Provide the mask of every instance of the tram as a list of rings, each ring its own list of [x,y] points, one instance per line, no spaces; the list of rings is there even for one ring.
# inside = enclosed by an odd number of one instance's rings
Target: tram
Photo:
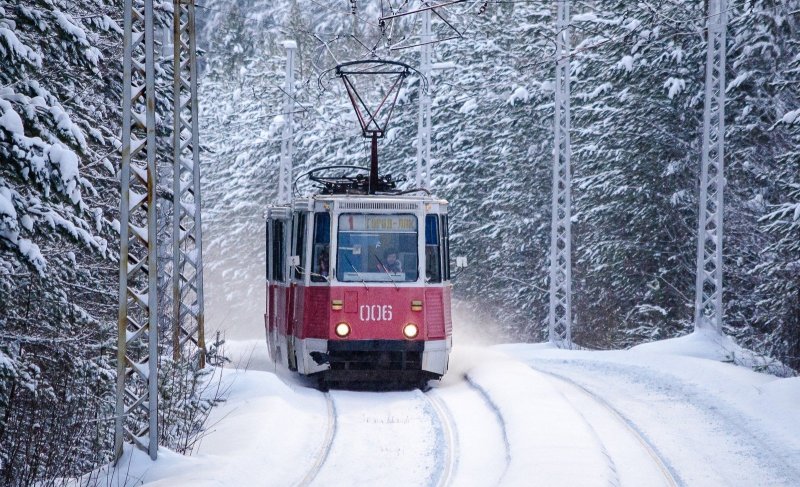
[[[321,184],[322,192],[295,199],[289,205],[269,207],[267,214],[267,241],[268,249],[265,327],[270,355],[276,363],[300,374],[317,377],[322,384],[376,381],[412,384],[423,384],[442,377],[447,370],[452,341],[451,296],[447,202],[421,191],[411,194],[396,191],[390,176],[379,181],[381,191],[371,194],[366,191],[367,178],[363,176],[318,177],[319,172],[331,168],[322,168],[309,174],[309,178]]]

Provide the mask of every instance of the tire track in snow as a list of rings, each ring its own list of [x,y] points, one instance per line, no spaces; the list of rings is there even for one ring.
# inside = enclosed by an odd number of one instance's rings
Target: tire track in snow
[[[297,485],[301,487],[308,487],[320,471],[329,455],[336,432],[337,427],[336,412],[336,407],[329,392],[323,394],[326,400],[327,412],[327,426],[324,439],[316,456],[315,462],[303,478]]]
[[[562,375],[537,368],[529,365],[531,369],[566,385],[592,401],[610,414],[636,441],[651,460],[654,465],[661,474],[665,485],[672,487],[677,487],[683,484],[678,481],[678,477],[672,470],[653,444],[648,440],[631,419],[621,413],[603,398],[571,379]],[[566,401],[574,408],[592,430],[594,434],[602,444],[602,438],[597,432],[596,428],[591,425],[583,411],[564,395]],[[613,462],[604,444],[603,453]],[[613,473],[617,474],[615,465]]]

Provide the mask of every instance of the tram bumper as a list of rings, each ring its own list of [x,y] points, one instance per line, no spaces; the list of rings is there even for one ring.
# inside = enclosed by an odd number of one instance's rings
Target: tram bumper
[[[381,372],[398,375],[423,375],[438,379],[446,373],[452,341],[450,337],[439,340],[418,341],[398,340],[331,340],[310,338],[299,340],[297,344],[298,372],[309,375],[322,372],[331,377],[336,376],[349,377],[387,375],[374,373]]]

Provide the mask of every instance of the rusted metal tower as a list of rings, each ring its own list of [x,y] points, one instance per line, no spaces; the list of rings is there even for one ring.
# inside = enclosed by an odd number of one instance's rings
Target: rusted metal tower
[[[173,302],[173,357],[176,361],[185,353],[196,353],[197,367],[204,368],[205,362],[204,306],[199,141],[198,98],[195,15],[195,0],[174,0],[173,19],[173,142],[173,280],[172,284]],[[192,345],[190,350],[186,344]]]
[[[123,118],[121,171],[120,264],[117,385],[115,433],[115,460],[121,457],[124,441],[130,441],[156,460],[158,448],[158,334],[157,315],[158,291],[156,190],[157,186],[154,11],[153,0],[124,0]],[[173,155],[173,357],[177,359],[187,352],[187,343],[193,344],[199,368],[205,367],[203,279],[196,49],[194,0],[174,0],[173,21],[174,110]]]
[[[428,90],[419,90],[419,106],[417,148],[416,187],[430,189],[431,179],[431,131],[432,127],[431,108],[431,82],[429,81]],[[421,11],[422,28],[420,39],[420,72],[426,79],[430,80],[432,64],[431,59],[432,50],[431,39],[431,9]]]
[[[291,39],[283,42],[287,57],[286,62],[283,112],[284,122],[281,143],[281,155],[279,171],[278,197],[277,199],[278,203],[288,203],[291,197],[291,188],[293,165],[293,145],[294,103],[294,74],[295,54],[297,47],[297,43]]]
[[[157,277],[156,254],[156,164],[154,38],[153,0],[124,0],[124,29],[122,151],[121,163],[120,260],[117,384],[115,431],[115,459],[120,459],[124,440],[130,440],[156,460],[158,445],[157,402]]]
[[[571,186],[570,159],[571,155],[570,136],[570,107],[569,18],[569,0],[557,1],[555,98],[554,117],[554,155],[550,262],[550,301],[548,334],[550,342],[560,347],[571,348]]]
[[[721,334],[723,313],[722,298],[723,287],[722,276],[723,215],[724,165],[724,123],[727,5],[727,0],[709,0],[707,25],[708,29],[708,39],[706,68],[702,167],[701,172],[696,287],[695,329],[712,329]]]

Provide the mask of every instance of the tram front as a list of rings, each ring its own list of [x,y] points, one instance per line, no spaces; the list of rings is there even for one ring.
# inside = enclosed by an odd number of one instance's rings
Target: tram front
[[[292,235],[290,248],[297,251],[288,257],[290,282],[286,288],[287,323],[284,327],[286,352],[293,360],[286,360],[288,366],[304,374],[319,374],[326,382],[372,381],[391,381],[414,382],[440,378],[447,370],[452,332],[450,306],[451,290],[448,259],[447,202],[430,197],[341,195],[337,196],[317,196],[293,209],[291,219]]]

